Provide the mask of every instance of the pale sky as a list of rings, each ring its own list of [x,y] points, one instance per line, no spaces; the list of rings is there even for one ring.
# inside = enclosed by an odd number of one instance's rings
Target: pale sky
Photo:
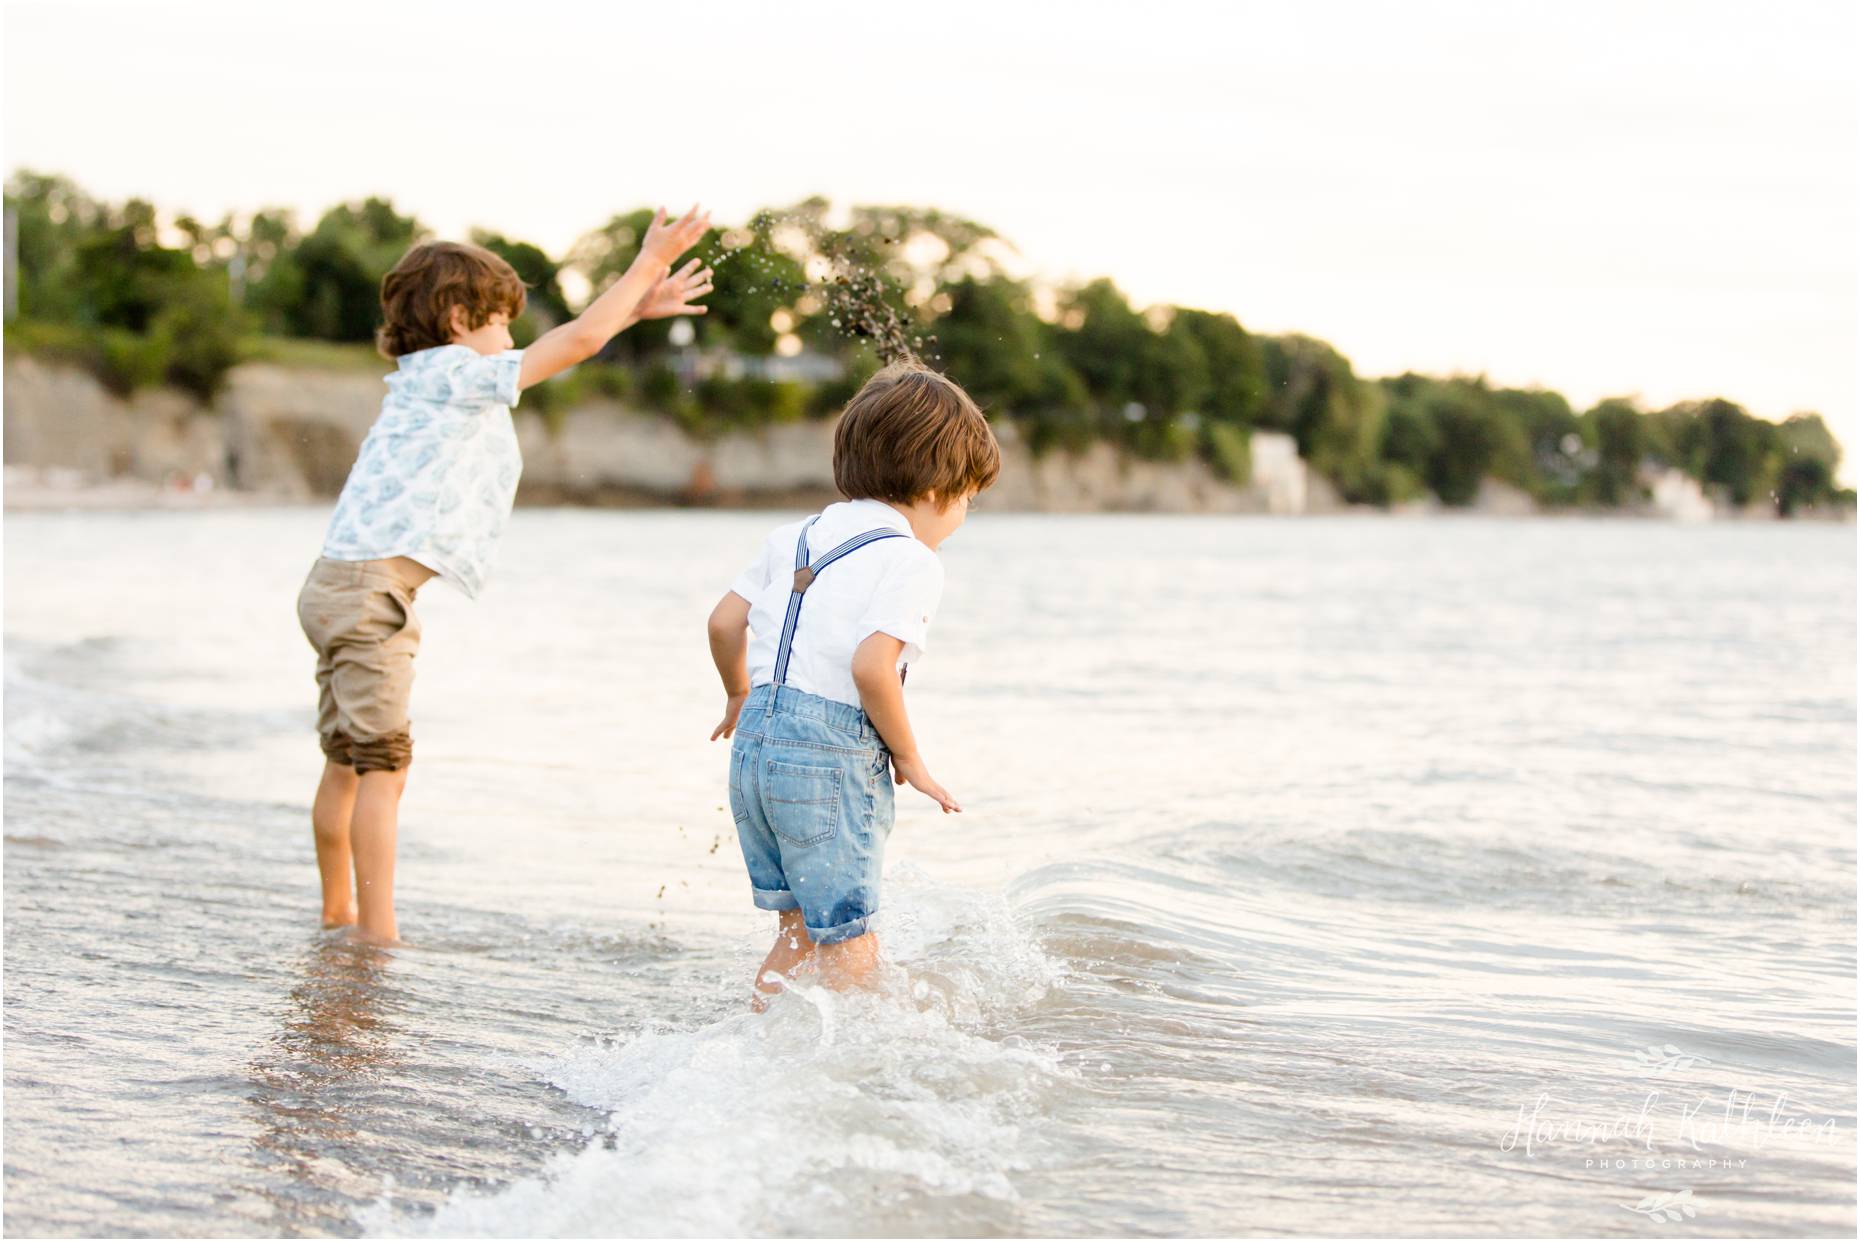
[[[5,166],[67,173],[94,193],[210,215],[280,203],[313,215],[336,200],[381,192],[449,236],[482,224],[560,251],[615,210],[701,198],[728,221],[806,197],[935,205],[994,226],[1047,278],[1111,276],[1139,303],[1168,302],[1232,311],[1252,330],[1305,332],[1333,342],[1363,374],[1485,372],[1500,384],[1548,384],[1580,406],[1605,395],[1637,393],[1650,403],[1721,394],[1768,418],[1819,409],[1847,447],[1856,445],[1860,188],[1856,5],[1849,3],[1350,2],[1035,4],[710,3],[690,5],[408,3],[19,3],[5,4]]]

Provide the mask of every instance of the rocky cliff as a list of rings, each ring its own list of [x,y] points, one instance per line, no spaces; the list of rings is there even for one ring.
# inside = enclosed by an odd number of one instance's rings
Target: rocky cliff
[[[26,481],[53,477],[87,487],[127,484],[298,501],[335,495],[379,406],[383,389],[379,375],[251,363],[235,369],[219,398],[208,407],[167,389],[118,398],[85,372],[29,357],[8,357],[5,366],[5,455],[10,493]],[[526,465],[518,503],[769,505],[813,504],[833,497],[830,421],[786,424],[704,440],[691,438],[667,418],[604,400],[572,408],[549,422],[518,407],[515,417]],[[1307,474],[1286,436],[1259,432],[1254,443],[1255,478],[1244,488],[1223,480],[1200,462],[1160,463],[1135,460],[1102,443],[1080,454],[1033,455],[1003,423],[1004,471],[988,500],[990,508],[1047,511],[1302,512],[1336,507],[1333,494]]]

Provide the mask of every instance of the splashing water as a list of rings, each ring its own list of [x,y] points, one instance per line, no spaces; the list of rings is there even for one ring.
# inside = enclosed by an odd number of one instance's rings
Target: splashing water
[[[835,325],[848,337],[869,339],[882,361],[888,364],[904,361],[922,362],[917,352],[925,339],[914,331],[887,296],[886,282],[880,274],[844,258],[835,260],[837,270],[824,285],[827,305],[833,313]]]
[[[705,259],[713,268],[745,262],[762,271],[772,291],[788,292],[791,284],[778,276],[768,275],[768,264],[752,247],[757,240],[767,242],[780,229],[805,240],[807,249],[803,269],[813,273],[803,285],[793,288],[798,302],[810,294],[817,298],[830,326],[846,341],[869,343],[882,363],[938,361],[935,351],[938,339],[898,306],[902,296],[880,267],[859,258],[853,234],[829,228],[815,212],[760,212],[744,230],[723,233],[723,243]],[[883,235],[877,239],[881,246],[898,246],[902,239]],[[741,244],[729,245],[734,233]]]
[[[605,1124],[582,1150],[554,1156],[540,1173],[492,1194],[457,1192],[431,1216],[400,1215],[383,1202],[362,1217],[367,1232],[440,1236],[517,1234],[726,1236],[811,1233],[822,1219],[858,1220],[881,1232],[922,1231],[954,1211],[993,1230],[1012,1230],[1018,1195],[1011,1180],[1040,1159],[1039,1120],[1048,1098],[1075,1075],[1056,1050],[1008,1032],[1059,981],[1055,968],[1018,928],[1002,899],[938,885],[906,864],[888,884],[886,985],[875,992],[838,992],[795,980],[761,1015],[743,1012],[693,1028],[653,1027],[629,1038],[589,1041],[535,1066],[537,1075],[578,1105],[606,1114]]]

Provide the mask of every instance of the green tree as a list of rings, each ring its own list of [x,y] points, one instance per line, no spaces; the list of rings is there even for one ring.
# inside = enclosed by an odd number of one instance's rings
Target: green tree
[[[78,245],[74,278],[81,321],[142,333],[147,331],[166,299],[198,273],[188,252],[160,245],[154,207],[144,201],[132,199],[110,213],[106,223],[88,234]]]
[[[1788,516],[1806,507],[1842,503],[1843,494],[1836,484],[1836,472],[1841,459],[1841,448],[1818,413],[1798,413],[1789,417],[1776,429],[1774,444],[1779,460],[1776,487],[1776,500],[1779,513]]]
[[[1585,440],[1594,446],[1596,460],[1587,480],[1590,494],[1601,504],[1615,506],[1636,502],[1645,494],[1638,480],[1641,464],[1648,451],[1648,420],[1630,401],[1613,397],[1599,403],[1583,414]]]
[[[1402,477],[1419,482],[1429,477],[1439,442],[1439,434],[1425,398],[1433,389],[1434,381],[1412,373],[1380,381],[1387,401],[1379,457],[1386,467],[1402,471]]]
[[[1056,342],[1061,356],[1082,381],[1095,406],[1100,427],[1138,454],[1159,459],[1179,458],[1195,448],[1197,433],[1179,416],[1195,410],[1210,389],[1207,362],[1194,338],[1186,332],[1157,331],[1145,316],[1135,311],[1112,282],[1100,279],[1072,292],[1064,301]]]
[[[1697,420],[1703,431],[1704,449],[1701,477],[1705,483],[1722,486],[1737,505],[1746,505],[1767,491],[1776,471],[1770,461],[1772,428],[1751,416],[1738,405],[1720,398],[1713,398],[1696,404]]]
[[[1818,461],[1826,465],[1831,473],[1838,467],[1842,454],[1840,446],[1819,413],[1807,412],[1790,415],[1779,427],[1776,438],[1778,449],[1789,458],[1800,457]]]
[[[783,333],[775,324],[785,322],[792,331],[811,310],[800,305],[808,291],[803,262],[774,245],[770,234],[780,227],[780,220],[769,212],[759,212],[748,227],[711,230],[690,253],[713,267],[715,289],[705,300],[707,314],[692,319],[700,344],[732,347],[745,352],[768,353]],[[633,262],[655,213],[642,209],[614,216],[605,225],[584,235],[572,250],[570,261],[599,291],[618,279]],[[670,321],[646,321],[617,338],[609,356],[653,357],[668,348]]]
[[[35,321],[72,324],[88,331],[91,342],[76,355],[118,392],[165,380],[205,398],[212,396],[238,357],[237,340],[242,323],[228,299],[226,280],[215,251],[222,230],[182,215],[169,230],[183,245],[167,246],[153,205],[135,198],[113,208],[95,203],[65,179],[22,172],[9,185],[8,204],[17,214],[21,314]]]
[[[1301,454],[1312,468],[1331,480],[1348,500],[1369,500],[1377,497],[1385,402],[1378,387],[1358,380],[1348,360],[1326,342],[1295,334],[1262,340],[1268,392],[1262,424],[1292,433]]]
[[[824,227],[825,201],[812,199],[796,208],[770,214],[797,227],[809,240],[814,252],[849,265],[881,273],[895,288],[918,291],[919,301],[927,299],[938,286],[956,283],[966,278],[989,281],[1003,276],[1000,251],[1008,248],[992,229],[966,218],[939,209],[905,206],[853,206],[847,228],[838,232]]]
[[[1582,423],[1561,393],[1539,388],[1524,389],[1500,388],[1491,391],[1488,399],[1498,424],[1499,443],[1493,473],[1532,494],[1538,501],[1567,504],[1576,500],[1582,480]]]
[[[1025,285],[1004,278],[985,281],[969,276],[946,288],[950,309],[934,323],[939,341],[938,362],[986,408],[1015,416],[1029,416],[1058,405],[1083,405],[1088,399],[1084,387],[1052,344],[1050,331],[1032,310],[1030,293]]]
[[[325,212],[309,235],[298,242],[293,256],[300,287],[297,301],[286,309],[286,322],[294,334],[339,341],[371,341],[379,322],[379,287],[384,276],[412,246],[428,234],[414,217],[400,215],[386,198],[371,197],[361,202],[340,205]]]
[[[304,295],[304,277],[296,257],[296,247],[301,237],[290,209],[266,208],[254,213],[242,229],[233,232],[240,302],[258,331],[274,335],[296,335],[300,308]]]
[[[1784,516],[1791,516],[1805,507],[1824,504],[1834,497],[1836,491],[1832,471],[1825,461],[1812,457],[1795,457],[1784,461],[1779,472],[1776,494],[1777,510]]]
[[[177,284],[164,299],[149,325],[149,336],[164,361],[164,379],[205,401],[213,399],[240,356],[239,337],[245,320],[230,303],[226,281],[221,273],[196,270],[191,278]]]
[[[551,259],[543,249],[531,243],[511,239],[499,233],[476,229],[471,234],[472,242],[496,254],[510,264],[526,287],[526,309],[523,318],[532,320],[527,335],[531,340],[538,329],[545,331],[572,318],[560,282],[561,264]]]
[[[1055,341],[1063,357],[1095,400],[1108,407],[1120,407],[1138,400],[1138,362],[1152,330],[1110,280],[1101,278],[1071,293],[1064,302],[1060,321],[1064,329]]]
[[[1429,464],[1426,480],[1444,504],[1459,506],[1470,504],[1477,495],[1480,483],[1489,472],[1499,446],[1496,421],[1479,400],[1475,390],[1465,384],[1437,384],[1424,400],[1436,437],[1435,450]]]
[[[1211,421],[1249,428],[1258,420],[1265,405],[1267,382],[1264,356],[1259,341],[1245,330],[1232,315],[1192,309],[1178,309],[1169,326],[1169,331],[1189,338],[1204,361],[1207,378],[1200,412]]]
[[[1406,375],[1367,383],[1332,346],[1308,336],[1253,337],[1230,315],[1171,306],[1136,310],[1109,279],[1063,293],[1056,323],[1035,312],[1036,292],[1003,271],[1008,243],[977,222],[930,208],[855,206],[845,228],[829,227],[827,202],[814,198],[711,233],[695,252],[718,272],[709,315],[693,320],[701,341],[751,353],[789,346],[789,332],[846,362],[844,378],[807,388],[762,380],[711,379],[693,387],[656,361],[671,325],[647,321],[620,337],[615,353],[653,364],[649,369],[583,373],[584,391],[639,393],[693,429],[757,425],[832,412],[899,345],[952,372],[995,414],[1016,420],[1035,449],[1110,438],[1139,455],[1169,459],[1196,450],[1228,478],[1248,477],[1251,430],[1268,426],[1292,433],[1308,463],[1352,500],[1402,500],[1428,485],[1448,504],[1468,504],[1487,475],[1511,481],[1545,502],[1634,503],[1643,462],[1676,466],[1742,505],[1772,499],[1782,512],[1853,501],[1835,482],[1841,449],[1818,414],[1800,414],[1774,425],[1719,397],[1684,402],[1644,415],[1631,401],[1605,400],[1578,417],[1557,392],[1492,387],[1485,378]],[[380,197],[334,207],[304,236],[288,211],[264,209],[245,221],[159,216],[148,202],[100,203],[66,178],[20,170],[7,182],[6,203],[16,222],[19,311],[11,336],[91,366],[117,389],[164,380],[210,396],[238,355],[238,334],[248,322],[267,332],[359,341],[373,337],[381,277],[425,231]],[[603,287],[632,262],[651,213],[621,213],[583,238],[568,261]],[[537,322],[568,317],[558,263],[536,245],[480,231],[473,239],[505,257],[525,280]]]
[[[82,283],[78,270],[78,255],[107,225],[106,210],[67,178],[21,170],[7,182],[5,204],[15,217],[18,313],[23,318],[66,323],[95,319],[85,314]]]

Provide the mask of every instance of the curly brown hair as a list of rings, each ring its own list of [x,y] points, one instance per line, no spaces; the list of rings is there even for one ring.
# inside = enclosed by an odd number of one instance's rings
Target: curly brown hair
[[[980,408],[957,383],[915,361],[899,361],[885,367],[870,378],[849,403],[835,430],[833,468],[837,489],[850,500],[866,498],[911,504],[934,492],[939,506],[946,507],[962,495],[991,486],[1001,472],[1000,447]]]
[[[485,248],[463,243],[438,241],[416,244],[383,279],[381,287],[382,324],[375,339],[381,355],[390,358],[451,343],[451,309],[462,306],[469,328],[482,327],[494,313],[505,312],[513,319],[522,313],[526,299],[525,284],[508,262]]]

